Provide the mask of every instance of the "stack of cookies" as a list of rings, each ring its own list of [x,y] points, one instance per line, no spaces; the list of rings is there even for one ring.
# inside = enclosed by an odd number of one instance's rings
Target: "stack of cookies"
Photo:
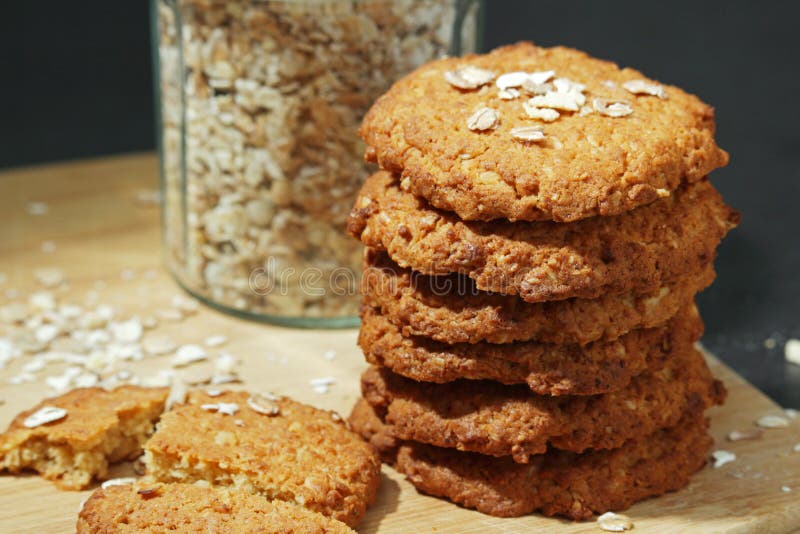
[[[713,109],[677,88],[660,85],[638,73],[566,48],[545,49],[524,42],[482,55],[432,61],[395,84],[370,110],[360,131],[368,146],[367,158],[383,168],[365,182],[350,217],[349,231],[367,246],[364,260],[362,322],[359,343],[371,367],[362,375],[362,395],[351,416],[351,424],[420,490],[493,515],[514,516],[535,511],[581,519],[682,487],[705,462],[711,443],[704,410],[722,402],[726,393],[694,346],[704,330],[693,297],[713,281],[715,248],[739,219],[705,177],[712,170],[726,164],[729,156],[715,144]]]

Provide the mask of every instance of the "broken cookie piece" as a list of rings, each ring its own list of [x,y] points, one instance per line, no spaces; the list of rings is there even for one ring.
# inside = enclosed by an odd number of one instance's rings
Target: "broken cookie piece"
[[[299,403],[287,398],[270,395],[254,395],[244,392],[224,392],[212,397],[205,392],[195,391],[188,394],[186,403],[177,406],[163,416],[154,435],[145,445],[146,475],[155,482],[166,483],[176,482],[193,483],[201,481],[210,485],[231,487],[274,500],[287,501],[355,526],[374,500],[380,480],[380,462],[376,451],[330,412]],[[235,416],[218,408],[211,410],[211,406],[236,406]]]
[[[338,521],[295,505],[280,501],[270,502],[263,498],[243,491],[186,484],[151,484],[140,482],[135,484],[117,485],[96,490],[85,503],[79,515],[76,530],[78,534],[90,533],[133,532],[142,533],[189,532],[309,532],[324,534],[353,533],[350,528]]]
[[[29,469],[37,471],[45,478],[54,482],[60,489],[79,490],[88,487],[92,480],[106,477],[109,464],[135,458],[141,454],[143,444],[153,432],[155,423],[163,411],[168,391],[164,388],[147,388],[132,386],[122,386],[110,391],[99,388],[77,388],[57,397],[44,400],[33,408],[19,414],[0,438],[0,468],[15,474]]]

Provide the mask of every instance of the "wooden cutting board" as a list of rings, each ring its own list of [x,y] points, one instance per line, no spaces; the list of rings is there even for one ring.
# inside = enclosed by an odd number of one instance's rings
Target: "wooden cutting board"
[[[8,279],[0,288],[0,306],[12,300],[5,291],[14,288],[21,299],[38,288],[30,272],[40,267],[59,267],[67,275],[69,287],[54,291],[61,302],[83,303],[89,292],[96,292],[97,302],[113,305],[120,316],[149,315],[156,309],[170,307],[170,299],[181,292],[161,266],[158,208],[136,201],[138,191],[156,189],[156,159],[151,155],[140,155],[0,173],[0,270]],[[729,431],[753,429],[756,418],[769,414],[782,414],[782,409],[712,356],[708,357],[713,370],[730,390],[727,404],[710,412],[717,447],[734,452],[738,459],[718,469],[707,466],[685,490],[635,505],[625,513],[633,519],[636,532],[789,532],[800,528],[800,454],[792,449],[800,440],[800,419],[793,419],[789,428],[766,430],[760,439],[731,443],[724,440]],[[358,394],[358,375],[365,365],[355,344],[356,330],[323,331],[286,329],[242,321],[205,308],[180,323],[160,324],[155,332],[179,343],[199,342],[214,333],[229,337],[227,344],[210,352],[228,352],[241,360],[240,373],[249,388],[287,394],[299,400],[347,414]],[[513,519],[492,518],[419,493],[390,468],[385,468],[379,498],[359,527],[360,532],[499,532],[601,532],[594,522],[576,523],[534,515]],[[79,504],[89,492],[61,492],[42,479],[34,476],[0,476],[0,533],[73,532]],[[8,379],[19,371],[23,358],[0,372],[0,426],[5,427],[15,414],[50,394],[41,381],[23,385],[8,385]],[[165,356],[133,363],[127,367],[141,376],[168,367]],[[308,380],[325,375],[337,379],[327,394],[314,393]],[[27,205],[36,201],[48,204],[45,215],[29,215]],[[53,241],[55,252],[43,252],[42,242]],[[62,368],[49,366],[39,377],[60,372]],[[192,373],[210,369],[209,363],[195,365]],[[123,465],[114,472],[124,475],[131,467]]]

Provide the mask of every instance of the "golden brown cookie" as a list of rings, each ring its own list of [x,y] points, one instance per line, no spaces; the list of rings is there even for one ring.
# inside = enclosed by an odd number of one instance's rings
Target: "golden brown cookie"
[[[76,529],[78,534],[145,533],[159,534],[167,532],[196,533],[249,533],[253,532],[283,534],[287,533],[332,534],[354,533],[352,529],[340,522],[304,508],[281,501],[271,501],[244,491],[176,483],[171,484],[147,483],[142,481],[134,484],[116,485],[94,491],[80,511]]]
[[[627,386],[633,378],[645,371],[661,370],[672,351],[686,351],[702,335],[703,325],[695,306],[691,304],[683,309],[666,325],[649,329],[634,330],[613,341],[592,343],[586,346],[545,344],[536,342],[520,342],[508,344],[494,344],[486,343],[449,345],[418,336],[406,337],[385,317],[368,307],[363,308],[359,343],[368,362],[388,368],[394,373],[416,381],[446,383],[461,379],[492,380],[506,384],[527,384],[531,391],[540,395],[593,395],[618,390]]]
[[[94,478],[106,477],[109,464],[138,457],[141,453],[143,444],[152,433],[156,422],[163,411],[168,393],[166,388],[146,388],[134,386],[122,386],[112,390],[97,388],[77,388],[57,397],[46,399],[33,408],[18,414],[0,439],[0,468],[16,473],[26,470],[35,470],[45,478],[54,482],[60,489],[77,490],[88,487]]]
[[[299,403],[284,397],[263,398],[243,392],[226,392],[214,397],[198,390],[189,394],[187,401],[164,415],[151,439],[145,445],[145,460],[147,475],[160,482],[189,482],[204,481],[214,485],[231,486],[275,500],[285,500],[337,519],[351,526],[356,525],[374,499],[380,482],[380,463],[375,450],[348,429],[337,414]]]
[[[728,155],[714,143],[714,109],[676,87],[659,85],[632,69],[619,69],[616,64],[595,59],[580,51],[560,47],[543,49],[526,42],[497,49],[488,54],[444,59],[428,63],[400,80],[371,107],[359,132],[369,146],[366,158],[402,175],[404,187],[439,208],[457,213],[463,220],[551,220],[569,222],[597,215],[616,215],[668,195],[682,183],[698,181],[715,168],[727,165]],[[497,77],[473,88],[457,88],[447,80],[465,66],[487,69],[497,76],[505,73],[554,71],[553,78],[539,84],[512,88],[522,94],[512,99],[502,99]],[[580,104],[554,103],[560,116],[551,122],[529,118],[526,107],[551,98]],[[545,138],[539,142],[526,142],[514,137],[516,127],[541,127]],[[627,91],[623,86],[630,81],[644,82],[656,92],[663,90],[665,98]],[[611,117],[598,110],[613,102],[632,111],[627,116]],[[487,109],[483,126],[475,113]],[[583,91],[563,78],[585,86]]]
[[[362,398],[357,404],[350,418],[352,427],[378,447],[385,460],[406,476],[419,491],[448,499],[458,504],[487,514],[504,517],[518,516],[537,511],[549,516],[560,515],[575,520],[588,519],[595,513],[623,510],[638,501],[682,488],[688,484],[690,475],[703,466],[713,441],[707,430],[708,424],[699,412],[685,414],[675,427],[633,437],[616,449],[588,451],[582,454],[553,449],[544,454],[533,456],[528,464],[517,463],[508,457],[498,458],[411,442],[396,441],[391,432]]]
[[[674,425],[687,410],[703,409],[722,402],[725,395],[723,384],[713,378],[701,354],[694,348],[670,353],[663,369],[635,377],[625,389],[601,395],[556,397],[535,395],[525,386],[508,386],[488,381],[460,381],[438,384],[411,381],[382,368],[371,367],[362,374],[362,394],[391,425],[396,438],[495,456],[513,456],[516,462],[526,463],[531,455],[544,453],[549,445],[559,449],[581,452],[587,449],[606,449],[619,447],[628,439]]]
[[[389,259],[385,252],[367,248],[365,252],[364,270],[361,287],[365,304],[380,310],[381,314],[397,326],[404,336],[422,336],[446,343],[510,343],[516,341],[534,340],[547,343],[584,345],[597,340],[612,341],[632,330],[662,325],[678,312],[679,308],[692,300],[693,296],[712,282],[715,276],[711,262],[698,272],[646,294],[603,295],[595,299],[573,299],[535,303],[528,303],[517,297],[485,292],[476,289],[472,280],[462,275],[455,274],[430,277],[400,267]]]
[[[679,188],[675,193],[651,204],[615,217],[602,217],[565,224],[549,222],[463,222],[452,214],[432,209],[417,197],[402,191],[390,173],[380,171],[366,180],[348,222],[348,231],[368,246],[385,251],[399,265],[429,275],[460,273],[473,279],[478,290],[517,295],[530,303],[575,297],[592,299],[606,294],[655,291],[665,285],[702,270],[714,257],[716,248],[724,235],[739,222],[739,214],[724,204],[719,194],[707,180]]]

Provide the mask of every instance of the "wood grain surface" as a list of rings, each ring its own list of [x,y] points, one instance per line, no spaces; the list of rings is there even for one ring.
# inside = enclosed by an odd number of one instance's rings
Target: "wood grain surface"
[[[88,299],[113,306],[120,317],[151,315],[155,310],[169,308],[172,297],[181,291],[162,266],[158,206],[137,201],[138,192],[157,188],[157,165],[155,156],[145,154],[8,171],[0,175],[0,272],[7,276],[0,288],[0,305],[23,298],[39,288],[31,272],[36,268],[57,267],[65,273],[69,284],[55,291],[60,302],[84,303]],[[687,489],[635,505],[625,513],[633,519],[636,532],[790,532],[800,527],[800,454],[792,449],[800,440],[800,419],[793,419],[789,428],[766,430],[760,439],[730,443],[724,437],[732,430],[750,430],[759,416],[783,413],[780,408],[712,356],[708,357],[714,371],[726,384],[730,393],[726,406],[712,410],[712,428],[718,447],[737,453],[737,460],[718,469],[707,466]],[[358,394],[358,377],[365,364],[355,344],[356,330],[293,330],[239,320],[202,307],[199,312],[178,323],[161,323],[151,335],[167,336],[179,343],[198,343],[213,333],[228,336],[228,343],[210,353],[228,352],[241,360],[239,372],[246,382],[238,387],[288,394],[301,401],[347,414]],[[385,468],[379,498],[359,527],[360,532],[471,532],[475,533],[600,532],[595,522],[577,523],[534,515],[513,519],[492,518],[419,493],[391,468]],[[0,533],[73,532],[78,506],[89,492],[61,492],[37,476],[0,476]],[[25,357],[0,370],[0,423],[4,428],[15,414],[51,394],[41,379],[21,386],[7,383],[25,361]],[[128,364],[127,368],[143,376],[169,367],[167,355]],[[326,375],[337,379],[326,394],[314,392],[308,380]],[[46,202],[47,214],[32,216],[27,208],[30,202]],[[195,365],[190,371],[200,373],[211,369],[211,361]],[[40,378],[64,369],[54,365],[39,373]],[[121,465],[114,473],[126,473],[131,466]]]

